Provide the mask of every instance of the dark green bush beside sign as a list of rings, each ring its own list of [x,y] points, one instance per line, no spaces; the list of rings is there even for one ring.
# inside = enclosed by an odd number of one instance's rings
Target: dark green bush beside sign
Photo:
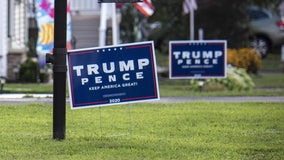
[[[142,0],[98,0],[99,3],[131,3],[142,2]]]

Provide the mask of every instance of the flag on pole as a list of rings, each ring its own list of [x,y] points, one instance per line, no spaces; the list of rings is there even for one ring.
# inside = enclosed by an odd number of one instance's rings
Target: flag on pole
[[[151,0],[143,0],[143,2],[134,3],[135,8],[139,10],[144,16],[148,17],[152,16],[154,12],[154,8],[152,4]]]
[[[55,3],[54,0],[37,0],[35,1],[36,11],[36,15],[38,31],[38,38],[36,46],[36,51],[38,56],[38,60],[41,67],[44,67],[46,64],[45,55],[46,53],[50,53],[54,52],[52,51],[54,47],[54,7]],[[72,27],[71,18],[71,13],[70,4],[69,0],[68,0],[67,11],[67,26],[66,30],[67,34],[66,41],[66,48],[68,49],[72,49],[71,43],[72,37],[72,32],[71,25]]]
[[[184,14],[188,14],[191,10],[191,9],[196,10],[197,9],[197,5],[196,0],[184,0],[183,3],[183,12]]]

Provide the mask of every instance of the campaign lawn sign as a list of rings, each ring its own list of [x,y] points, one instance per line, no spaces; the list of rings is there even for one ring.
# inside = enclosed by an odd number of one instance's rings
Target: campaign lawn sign
[[[154,50],[154,46],[152,40],[147,42],[135,43],[113,46],[90,48],[68,51],[67,57],[68,73],[68,79],[71,108],[74,109],[94,107],[129,103],[140,102],[159,99],[159,91],[157,78],[156,63]]]
[[[227,52],[227,42],[223,40],[205,40],[201,41],[199,40],[197,41],[170,41],[169,46],[169,61],[170,65],[169,74],[170,79],[194,79],[217,78],[226,78],[226,70],[227,62],[226,58]]]

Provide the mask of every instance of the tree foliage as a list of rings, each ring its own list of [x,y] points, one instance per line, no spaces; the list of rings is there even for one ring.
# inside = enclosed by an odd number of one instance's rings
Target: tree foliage
[[[277,5],[283,0],[196,0],[198,5],[198,10],[195,11],[195,39],[198,39],[198,29],[201,28],[204,30],[204,39],[224,39],[228,41],[228,47],[243,47],[247,45],[248,35],[249,31],[247,27],[248,19],[245,8],[251,5],[255,5],[264,6],[272,8],[277,8]],[[147,23],[161,22],[161,27],[152,32],[147,38],[155,41],[156,47],[166,53],[168,47],[167,42],[170,40],[184,40],[189,39],[189,15],[183,15],[182,6],[183,0],[152,0],[155,10],[154,15],[147,19]],[[122,30],[128,26],[134,26],[126,23],[139,23],[143,18],[135,21],[131,16],[135,16],[128,10],[128,15],[122,14],[123,24]],[[135,29],[129,29],[126,31],[122,31],[125,36],[127,32],[135,32]],[[135,10],[134,7],[131,8]]]
[[[204,0],[198,0],[199,8],[196,12],[196,20],[195,22],[196,28],[203,28],[205,33],[205,39],[223,39],[227,40],[230,47],[237,47],[242,46],[246,44],[248,29],[245,25],[248,19],[247,19],[245,11],[246,4],[241,0],[236,1],[228,0],[220,0],[216,1]]]
[[[203,28],[205,32],[205,37],[208,39],[224,39],[228,40],[229,47],[242,47],[248,45],[248,39],[249,31],[247,25],[249,21],[248,16],[246,10],[247,7],[253,5],[257,5],[265,7],[271,7],[275,8],[280,2],[280,0],[237,0],[239,1],[233,0],[214,0],[216,1],[208,0],[198,0],[198,4],[199,8],[196,12],[196,28]]]

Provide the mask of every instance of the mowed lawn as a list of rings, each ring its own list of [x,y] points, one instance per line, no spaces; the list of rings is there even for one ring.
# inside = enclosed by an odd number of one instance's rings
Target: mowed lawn
[[[57,141],[52,139],[52,106],[48,104],[31,104],[9,105],[0,105],[0,159],[8,160],[11,159],[35,160],[44,159],[68,159],[81,160],[105,159],[110,160],[115,159],[164,159],[214,159],[218,160],[223,159],[270,159],[280,160],[284,158],[284,103],[225,103],[193,102],[191,103],[144,103],[110,107],[73,110],[67,109],[66,139],[62,141]]]

